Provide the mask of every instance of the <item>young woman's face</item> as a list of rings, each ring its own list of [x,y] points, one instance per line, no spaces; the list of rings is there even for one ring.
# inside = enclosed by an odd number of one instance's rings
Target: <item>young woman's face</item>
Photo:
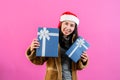
[[[68,36],[69,35],[74,31],[75,27],[75,23],[71,21],[66,21],[62,22],[61,26],[61,30],[64,35],[64,36]]]

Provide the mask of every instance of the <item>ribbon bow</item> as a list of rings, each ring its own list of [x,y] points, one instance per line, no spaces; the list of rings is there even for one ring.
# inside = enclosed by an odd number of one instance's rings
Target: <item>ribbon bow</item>
[[[84,40],[85,39],[77,39],[77,42],[76,43],[78,47],[82,47],[82,46],[87,49],[89,48],[83,44],[85,43]]]
[[[39,31],[41,32],[38,32],[39,37],[40,41],[43,37],[43,39],[47,38],[48,41],[50,39],[49,35],[49,31],[45,28],[42,28],[44,29]]]

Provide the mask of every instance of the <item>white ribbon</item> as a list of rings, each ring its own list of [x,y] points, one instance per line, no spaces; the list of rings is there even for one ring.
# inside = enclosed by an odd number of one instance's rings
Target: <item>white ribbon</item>
[[[46,39],[49,40],[50,40],[50,36],[58,36],[60,34],[56,33],[49,33],[49,29],[48,31],[44,26],[43,30],[39,30],[41,31],[39,32],[38,33],[40,41],[42,38],[43,43],[42,41],[42,55],[40,56],[45,56],[45,51]]]
[[[89,48],[85,45],[84,46],[84,42],[85,44],[84,39],[77,39],[76,45],[77,45],[69,55],[69,57],[71,57],[75,51],[76,51],[78,47],[82,47],[82,46],[87,49]]]

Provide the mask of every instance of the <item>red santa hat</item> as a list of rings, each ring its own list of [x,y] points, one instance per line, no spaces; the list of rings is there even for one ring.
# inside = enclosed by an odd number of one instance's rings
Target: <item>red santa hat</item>
[[[75,22],[78,26],[79,24],[79,20],[77,16],[75,14],[68,11],[66,12],[65,12],[62,14],[60,18],[60,22],[68,20],[71,21]]]

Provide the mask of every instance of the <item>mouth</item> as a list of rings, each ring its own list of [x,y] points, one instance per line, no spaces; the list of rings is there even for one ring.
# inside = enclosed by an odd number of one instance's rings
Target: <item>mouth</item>
[[[63,30],[65,34],[69,34],[71,31],[72,30],[68,30],[64,29]]]
[[[66,31],[63,33],[68,34],[68,32]]]

